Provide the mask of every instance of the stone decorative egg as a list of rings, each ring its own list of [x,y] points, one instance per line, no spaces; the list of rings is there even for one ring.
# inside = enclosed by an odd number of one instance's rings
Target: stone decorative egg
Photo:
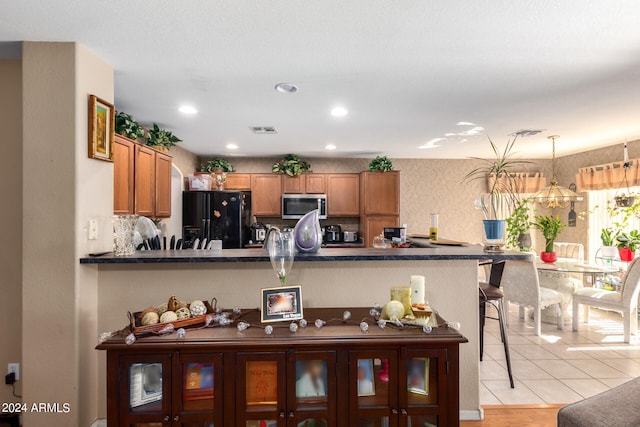
[[[180,308],[180,302],[174,295],[170,297],[168,301],[167,306],[168,311],[172,311],[174,312],[178,309]]]
[[[180,308],[175,312],[177,316],[178,321],[179,320],[182,320],[187,319],[191,317],[191,313],[189,309],[185,308]]]
[[[191,313],[194,317],[197,316],[201,316],[205,314],[207,310],[205,304],[200,300],[194,300],[190,305],[190,309]]]
[[[151,311],[147,312],[141,316],[141,324],[144,326],[153,325],[158,323],[159,321],[159,317],[156,311],[154,310],[155,311]]]
[[[165,303],[158,305],[156,308],[157,313],[161,316],[164,312],[168,311],[168,308],[167,303]]]
[[[160,318],[160,323],[166,323],[173,322],[177,320],[178,320],[177,314],[173,311],[168,311],[164,313],[163,313],[161,317]]]
[[[405,311],[405,307],[401,302],[397,301],[391,301],[383,307],[382,314],[382,318],[388,320],[398,320],[403,318]]]

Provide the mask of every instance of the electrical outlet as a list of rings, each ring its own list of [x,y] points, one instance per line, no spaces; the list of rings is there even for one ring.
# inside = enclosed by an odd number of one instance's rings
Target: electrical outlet
[[[98,221],[95,219],[91,219],[90,221],[89,219],[88,230],[88,239],[91,240],[97,240],[98,238]]]
[[[14,373],[15,375],[15,379],[16,381],[19,380],[20,376],[19,377],[20,365],[19,363],[9,363],[8,366],[8,374]]]

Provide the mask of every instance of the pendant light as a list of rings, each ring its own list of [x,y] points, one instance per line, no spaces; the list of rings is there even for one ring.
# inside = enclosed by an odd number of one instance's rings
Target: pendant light
[[[559,208],[563,209],[568,207],[571,202],[582,201],[583,197],[567,188],[558,185],[555,169],[555,140],[560,137],[558,135],[555,135],[547,137],[552,140],[552,178],[549,186],[545,187],[533,196],[533,200],[539,203],[542,207],[554,209]]]

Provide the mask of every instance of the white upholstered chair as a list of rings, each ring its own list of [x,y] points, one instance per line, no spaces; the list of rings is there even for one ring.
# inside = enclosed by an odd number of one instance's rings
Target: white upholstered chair
[[[535,264],[531,258],[531,261],[506,261],[502,279],[502,284],[506,306],[509,307],[509,303],[520,305],[519,312],[520,319],[524,319],[525,307],[533,307],[533,318],[535,326],[535,334],[540,336],[541,326],[541,310],[546,307],[552,306],[556,305],[557,319],[557,325],[558,329],[564,329],[563,312],[561,308],[562,298],[561,294],[551,289],[540,287],[538,275]]]
[[[638,294],[640,290],[640,258],[637,258],[630,264],[623,280],[621,292],[610,291],[596,288],[584,288],[575,292],[573,296],[573,330],[577,332],[579,323],[579,305],[585,305],[585,321],[588,322],[589,318],[589,307],[591,306],[621,312],[623,317],[624,342],[630,343],[630,333],[637,334],[637,318],[636,311],[638,304]]]
[[[556,252],[558,258],[563,258],[574,259],[582,261],[584,260],[584,245],[577,243],[554,242],[554,252]]]

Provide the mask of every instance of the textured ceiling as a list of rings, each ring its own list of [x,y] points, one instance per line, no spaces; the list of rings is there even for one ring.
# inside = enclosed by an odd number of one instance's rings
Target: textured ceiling
[[[276,155],[293,152],[309,156],[367,156],[382,153],[395,157],[455,158],[488,154],[487,134],[497,142],[506,143],[507,135],[521,129],[546,129],[542,134],[520,140],[516,149],[529,157],[550,157],[549,134],[559,134],[558,153],[566,154],[640,138],[640,2],[636,0],[473,0],[349,0],[222,0],[112,0],[107,2],[94,0],[0,0],[0,41],[78,41],[114,66],[116,74],[116,108],[132,114],[146,125],[154,120],[184,139],[184,147],[199,154],[231,154],[224,146],[230,142],[239,145],[236,155]],[[297,83],[300,92],[286,95],[273,90],[277,82]],[[248,126],[276,126],[278,135],[253,135]],[[200,114],[186,117],[176,110],[182,103],[195,106]],[[336,105],[344,105],[351,114],[340,119],[328,115]],[[458,135],[476,127],[485,128],[476,135]],[[338,147],[331,153],[323,149],[330,142]],[[475,124],[461,127],[459,121]]]

